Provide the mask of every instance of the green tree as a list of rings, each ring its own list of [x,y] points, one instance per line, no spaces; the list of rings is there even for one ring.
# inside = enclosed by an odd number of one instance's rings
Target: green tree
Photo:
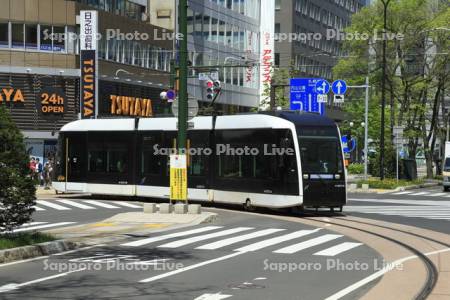
[[[30,172],[28,166],[29,156],[26,150],[23,137],[20,131],[10,117],[4,106],[0,106],[0,231],[9,231],[31,220],[31,216],[34,211],[35,199],[35,186],[30,176]]]
[[[443,92],[448,91],[449,79],[449,48],[450,32],[446,29],[450,21],[450,10],[447,3],[428,0],[395,0],[390,2],[388,13],[388,32],[390,36],[387,41],[387,89],[386,124],[383,124],[388,139],[393,145],[393,127],[397,125],[405,128],[404,136],[408,139],[408,151],[410,158],[414,158],[419,147],[424,149],[427,162],[427,176],[432,178],[432,156],[437,138],[443,139],[443,122],[439,122],[439,113],[444,111],[443,100]],[[372,98],[370,118],[377,118],[370,125],[372,130],[379,130],[369,135],[373,140],[378,140],[380,129],[379,112],[382,73],[381,68],[381,57],[383,18],[383,8],[380,0],[373,5],[365,8],[353,16],[351,26],[345,29],[347,33],[354,33],[365,34],[370,39],[356,39],[344,41],[344,49],[349,56],[340,60],[334,71],[335,77],[346,78],[353,84],[363,84],[365,76],[369,75],[372,88]],[[361,118],[362,110],[353,111],[357,118]],[[372,125],[379,125],[376,129]]]

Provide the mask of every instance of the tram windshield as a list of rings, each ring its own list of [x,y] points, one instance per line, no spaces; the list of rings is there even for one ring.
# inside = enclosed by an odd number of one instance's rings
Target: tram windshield
[[[302,172],[305,174],[339,174],[343,172],[343,165],[339,139],[336,133],[334,137],[335,130],[329,128],[321,130],[307,130],[303,129],[299,130],[299,136],[298,136],[302,166]]]
[[[302,170],[304,174],[336,174],[342,172],[342,165],[339,153],[339,146],[337,138],[311,137],[301,137],[299,140],[300,150],[302,165]]]

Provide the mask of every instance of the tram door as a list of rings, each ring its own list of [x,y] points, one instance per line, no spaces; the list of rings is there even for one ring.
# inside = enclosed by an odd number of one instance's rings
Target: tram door
[[[72,134],[65,137],[66,155],[67,164],[66,165],[67,171],[66,182],[86,182],[86,142],[86,138],[84,134]]]

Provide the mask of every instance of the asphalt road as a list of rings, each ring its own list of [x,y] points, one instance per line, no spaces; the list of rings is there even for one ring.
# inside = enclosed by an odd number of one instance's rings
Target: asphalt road
[[[402,192],[396,192],[381,194],[369,194],[361,193],[348,195],[349,200],[348,204],[345,208],[345,214],[366,218],[381,220],[413,226],[450,234],[450,192],[443,192],[442,187],[435,187],[424,189],[410,190]]]
[[[382,266],[382,259],[374,250],[345,236],[294,222],[269,218],[263,214],[251,215],[238,211],[214,210],[220,214],[216,223],[156,233],[146,236],[129,236],[127,240],[83,250],[21,263],[0,266],[0,299],[210,299],[325,299],[373,273]],[[69,210],[49,209],[37,212],[36,220],[71,221],[79,223],[103,218],[123,209],[93,210],[73,208]],[[350,293],[343,299],[357,299],[377,282],[373,282]],[[115,202],[102,201],[103,203],[118,206]],[[93,203],[81,202],[92,207]],[[44,205],[38,202],[39,208]]]

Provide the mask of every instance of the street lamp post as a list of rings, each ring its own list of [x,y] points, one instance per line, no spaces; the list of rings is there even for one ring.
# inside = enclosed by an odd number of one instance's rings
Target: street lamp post
[[[387,46],[386,34],[387,28],[387,14],[388,6],[391,0],[381,0],[383,7],[383,21],[384,19],[383,28],[383,44],[382,49],[383,47],[382,56],[382,85],[381,90],[382,94],[381,96],[382,100],[381,107],[381,119],[380,148],[380,179],[383,180],[384,178],[384,159],[385,153],[384,149],[385,145],[385,129],[384,125],[385,121],[385,116],[386,94],[386,78],[387,60],[386,56]]]

